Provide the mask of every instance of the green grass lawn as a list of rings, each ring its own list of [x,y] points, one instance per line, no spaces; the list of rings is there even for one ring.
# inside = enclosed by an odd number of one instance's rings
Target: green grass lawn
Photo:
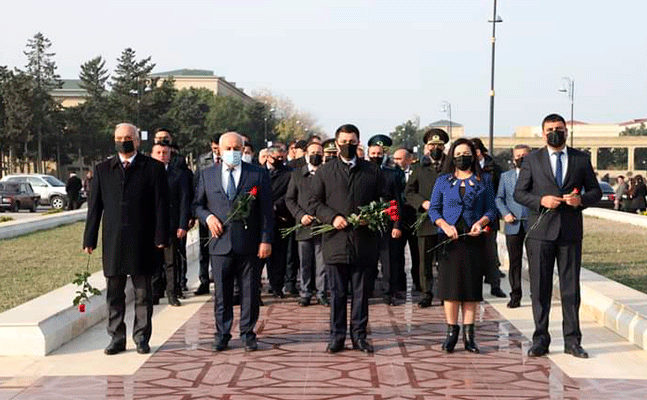
[[[604,276],[647,294],[647,229],[627,224],[615,223],[608,220],[591,217],[584,217],[584,233],[582,266]]]
[[[0,312],[4,311],[72,282],[75,273],[85,270],[88,256],[82,252],[82,239],[85,223],[79,222],[74,224],[64,226],[49,230],[37,232],[19,237],[6,240],[0,240]],[[91,255],[90,271],[95,272],[101,269],[101,253],[100,248]]]

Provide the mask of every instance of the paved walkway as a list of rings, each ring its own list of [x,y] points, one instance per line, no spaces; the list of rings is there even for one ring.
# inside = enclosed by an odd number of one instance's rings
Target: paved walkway
[[[370,356],[350,349],[335,355],[326,354],[329,309],[322,306],[299,307],[295,301],[265,299],[258,326],[259,352],[245,353],[236,333],[228,351],[217,354],[210,350],[214,330],[213,301],[207,296],[188,298],[179,309],[160,304],[155,310],[151,355],[138,355],[130,341],[127,352],[114,356],[102,355],[108,340],[103,322],[47,357],[0,357],[0,399],[282,399],[417,399],[647,399],[647,353],[598,325],[589,317],[582,315],[584,346],[592,356],[587,360],[576,359],[562,353],[559,307],[552,314],[553,343],[549,357],[529,359],[526,355],[532,330],[531,312],[525,286],[523,307],[513,310],[505,308],[506,299],[487,298],[478,311],[477,340],[483,354],[475,355],[463,351],[460,342],[454,354],[444,354],[440,349],[446,330],[441,306],[420,310],[411,295],[398,306],[386,306],[376,301],[370,306],[370,338],[377,351]],[[131,326],[132,314],[126,319]]]

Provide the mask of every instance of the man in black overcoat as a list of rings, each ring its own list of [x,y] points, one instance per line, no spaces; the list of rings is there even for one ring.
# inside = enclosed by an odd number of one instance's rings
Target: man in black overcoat
[[[212,347],[216,351],[223,351],[228,348],[233,320],[234,277],[241,284],[240,335],[246,351],[253,351],[257,349],[256,333],[254,329],[259,313],[259,259],[266,259],[271,255],[272,247],[273,220],[270,182],[267,170],[242,161],[243,142],[241,136],[234,132],[229,132],[222,135],[219,140],[222,162],[201,172],[194,204],[196,214],[202,223],[208,227],[211,235],[209,249],[214,280],[215,298],[214,310],[216,329],[216,337]],[[249,214],[243,218],[234,218],[225,223],[240,202],[250,198],[248,205]],[[251,192],[255,193],[253,200],[249,196]]]
[[[425,150],[430,155],[422,157],[421,161],[414,166],[405,188],[405,196],[407,203],[413,207],[418,213],[428,213],[432,193],[436,179],[441,172],[445,157],[444,146],[449,140],[447,133],[441,129],[434,128],[427,131],[424,136]],[[437,228],[427,217],[416,232],[418,239],[419,257],[419,273],[422,298],[417,305],[422,308],[431,307],[433,298],[433,270],[434,252],[429,251],[437,244],[438,236]]]
[[[559,114],[549,114],[542,122],[543,137],[547,145],[527,155],[522,163],[513,198],[529,209],[528,231],[526,237],[526,249],[528,257],[532,307],[535,326],[532,346],[527,353],[531,357],[543,356],[548,353],[551,339],[548,329],[553,287],[553,272],[556,260],[559,276],[563,322],[564,352],[579,358],[587,358],[588,354],[581,346],[582,335],[579,324],[580,290],[580,277],[583,231],[582,209],[598,202],[602,194],[588,155],[582,151],[566,146],[567,130],[565,120]]]
[[[135,317],[133,329],[133,337],[138,353],[150,353],[149,340],[151,335],[152,299],[151,276],[155,268],[155,250],[169,245],[168,184],[163,164],[136,151],[140,143],[138,131],[134,124],[117,124],[114,137],[117,156],[97,164],[94,170],[83,243],[84,251],[90,255],[97,246],[99,227],[102,221],[103,269],[107,282],[108,332],[112,339],[105,351],[109,356],[126,350],[125,299],[126,278],[130,275],[135,291]]]
[[[379,232],[372,231],[364,226],[354,227],[346,220],[351,214],[359,212],[359,207],[367,205],[373,201],[379,201],[382,193],[382,174],[378,165],[356,157],[356,151],[359,144],[359,130],[355,125],[347,124],[338,128],[335,135],[339,158],[332,159],[317,170],[312,185],[311,209],[322,223],[334,225],[335,230],[323,235],[322,242],[324,261],[327,265],[328,279],[331,291],[331,337],[326,351],[333,353],[343,351],[347,328],[347,301],[349,282],[351,286],[351,316],[350,331],[353,348],[365,352],[373,352],[373,348],[367,340],[369,278],[371,269],[377,261],[379,238]]]
[[[84,185],[81,180],[75,173],[71,173],[69,178],[66,184],[66,191],[68,199],[68,210],[74,210],[80,208],[80,191]]]

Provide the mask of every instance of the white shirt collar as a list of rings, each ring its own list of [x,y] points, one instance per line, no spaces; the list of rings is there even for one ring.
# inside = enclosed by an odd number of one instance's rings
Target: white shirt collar
[[[357,158],[356,156],[352,159],[349,161],[345,160],[344,158],[340,156],[339,159],[344,163],[348,165],[352,168],[355,167],[355,166],[357,162]]]
[[[119,152],[118,154],[120,161],[122,164],[126,161],[128,161],[131,166],[137,154],[137,150],[136,152],[135,150],[134,155],[127,159],[123,158],[123,157]]]
[[[549,156],[551,156],[559,151],[561,151],[565,156],[567,153],[567,147],[566,145],[560,150],[556,150],[550,147],[551,146],[546,146],[547,149],[549,153]]]

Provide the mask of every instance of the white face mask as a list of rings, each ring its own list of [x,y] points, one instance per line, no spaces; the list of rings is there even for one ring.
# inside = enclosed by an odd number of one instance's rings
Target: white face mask
[[[242,157],[242,161],[246,162],[247,163],[252,163],[253,159],[253,156],[250,154],[243,154]]]
[[[241,151],[237,150],[228,150],[223,152],[222,157],[223,162],[227,164],[232,166],[236,166],[240,165],[242,157],[241,155]]]

